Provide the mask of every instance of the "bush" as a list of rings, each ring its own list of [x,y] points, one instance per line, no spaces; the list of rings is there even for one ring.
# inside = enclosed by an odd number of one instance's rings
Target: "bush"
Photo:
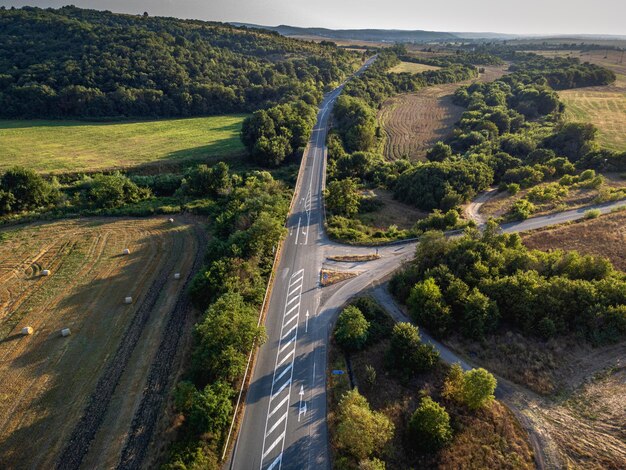
[[[339,315],[335,329],[335,338],[342,349],[349,351],[353,351],[358,350],[364,347],[368,339],[369,323],[358,308],[354,306],[348,306]]]
[[[515,202],[511,209],[509,213],[510,217],[514,220],[524,220],[530,217],[535,210],[535,205],[529,201],[525,199],[520,199]]]
[[[59,193],[57,188],[47,182],[39,175],[32,170],[20,167],[13,167],[5,172],[0,179],[0,213],[6,213],[37,209],[53,203],[57,201],[59,197]]]
[[[444,383],[444,396],[449,399],[453,400],[465,405],[470,409],[476,409],[484,407],[490,404],[495,398],[494,394],[497,384],[495,377],[483,368],[474,369],[464,372],[459,364],[454,364],[450,369]]]
[[[127,177],[118,172],[110,175],[99,174],[94,177],[87,195],[89,201],[97,207],[104,208],[113,208],[120,207],[126,204],[135,203],[148,198],[151,196],[150,190],[145,188],[140,188]]]
[[[586,219],[594,219],[600,216],[601,216],[602,212],[598,209],[591,209],[586,211],[585,210],[584,217]]]
[[[506,185],[506,191],[507,191],[509,195],[516,195],[520,190],[521,189],[519,184],[515,183],[510,183]]]
[[[434,401],[428,396],[422,398],[420,404],[411,417],[408,424],[408,429],[411,436],[411,443],[422,450],[428,452],[434,452],[442,447],[452,439],[452,429],[450,423],[450,417],[445,408]]]

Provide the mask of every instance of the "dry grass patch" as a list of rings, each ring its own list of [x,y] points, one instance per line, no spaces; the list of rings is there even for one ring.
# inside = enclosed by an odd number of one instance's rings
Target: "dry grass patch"
[[[549,250],[555,248],[566,250],[575,250],[581,253],[605,257],[611,261],[617,269],[626,271],[626,210],[605,215],[595,219],[580,221],[573,224],[535,231],[523,235],[524,244],[532,249]]]
[[[323,269],[321,271],[321,283],[322,287],[329,286],[343,281],[357,276],[361,273],[359,272],[343,272],[331,270]]]
[[[377,230],[385,230],[394,224],[400,230],[412,228],[416,222],[426,217],[429,214],[414,207],[395,200],[391,191],[376,189],[365,195],[372,198],[376,201],[381,203],[380,207],[374,211],[370,212],[357,214],[357,218],[364,224]]]
[[[380,255],[374,254],[367,254],[365,255],[341,255],[331,256],[327,257],[328,260],[340,262],[365,262],[375,260],[380,258]]]

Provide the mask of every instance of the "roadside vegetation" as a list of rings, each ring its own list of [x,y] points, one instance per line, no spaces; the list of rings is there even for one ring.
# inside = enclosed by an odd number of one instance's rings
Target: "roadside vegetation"
[[[332,369],[348,370],[350,374],[334,375],[330,380],[330,401],[329,420],[334,467],[340,469],[374,468],[379,469],[465,467],[498,468],[511,464],[518,468],[533,468],[533,456],[524,431],[511,413],[493,397],[496,379],[482,368],[463,372],[458,365],[448,366],[440,362],[433,347],[422,342],[417,327],[407,323],[395,323],[372,298],[362,297],[354,301],[339,314],[330,355]]]

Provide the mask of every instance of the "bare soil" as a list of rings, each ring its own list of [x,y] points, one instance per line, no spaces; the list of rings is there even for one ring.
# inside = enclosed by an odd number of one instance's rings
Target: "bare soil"
[[[2,230],[4,241],[0,242],[0,379],[3,386],[0,402],[0,461],[9,468],[52,468],[98,392],[102,391],[102,376],[113,368],[122,368],[112,386],[116,393],[98,406],[104,411],[100,419],[92,422],[86,436],[92,436],[100,428],[85,464],[113,468],[117,462],[134,414],[140,402],[150,366],[161,343],[165,326],[203,243],[196,222],[188,220],[171,224],[164,218],[136,219],[78,219],[78,220],[33,224],[23,228]],[[134,324],[140,326],[124,363],[114,363]],[[150,292],[158,278],[165,280],[159,295],[149,300]],[[23,325],[35,328],[32,336],[18,335]],[[72,335],[62,339],[60,329],[70,327]],[[51,275],[43,278],[37,274],[43,269],[50,269]],[[174,271],[183,273],[182,281],[173,281]],[[126,296],[134,297],[131,305],[123,304]],[[130,248],[131,255],[121,256],[123,248]]]

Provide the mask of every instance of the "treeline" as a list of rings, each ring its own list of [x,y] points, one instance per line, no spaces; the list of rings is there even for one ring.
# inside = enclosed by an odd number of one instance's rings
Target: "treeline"
[[[500,57],[486,52],[470,52],[457,49],[454,54],[428,56],[407,54],[400,56],[400,60],[407,62],[418,63],[440,67],[447,67],[455,64],[468,65],[503,65],[504,63]]]
[[[406,304],[413,319],[440,338],[455,332],[472,339],[480,339],[504,326],[518,329],[527,335],[547,339],[557,336],[574,335],[598,345],[618,341],[626,332],[626,278],[605,259],[557,250],[549,253],[525,249],[518,234],[499,234],[494,222],[482,234],[473,229],[460,239],[446,239],[441,233],[431,232],[423,236],[417,250],[415,259],[395,275],[390,284],[390,288],[400,301]]]
[[[256,110],[308,96],[313,101],[325,87],[343,80],[360,56],[327,43],[319,44],[286,38],[271,32],[234,27],[226,24],[142,16],[126,15],[67,7],[56,10],[25,7],[21,9],[0,9],[0,117],[16,118],[151,116],[156,117],[203,115]]]
[[[255,172],[243,178],[218,172],[209,176],[209,181],[221,181],[209,194],[214,194],[213,203],[206,210],[211,221],[212,238],[206,251],[205,266],[192,282],[190,293],[194,305],[204,313],[195,326],[190,366],[184,380],[178,383],[174,395],[176,409],[184,418],[177,440],[170,449],[168,460],[163,469],[194,468],[219,468],[219,457],[232,415],[236,388],[242,379],[248,356],[254,344],[261,344],[265,338],[264,328],[258,325],[258,317],[274,255],[284,230],[284,222],[289,206],[290,194],[283,184],[275,180],[267,172]],[[201,182],[207,178],[197,177],[196,181]],[[194,184],[189,178],[188,184],[193,188]]]
[[[542,81],[555,89],[559,90],[589,86],[599,86],[611,84],[617,79],[613,71],[598,65],[587,63],[581,63],[579,59],[560,57],[548,58],[535,54],[526,54],[523,60],[516,61],[510,66],[510,70],[514,73],[512,77],[521,81]]]

